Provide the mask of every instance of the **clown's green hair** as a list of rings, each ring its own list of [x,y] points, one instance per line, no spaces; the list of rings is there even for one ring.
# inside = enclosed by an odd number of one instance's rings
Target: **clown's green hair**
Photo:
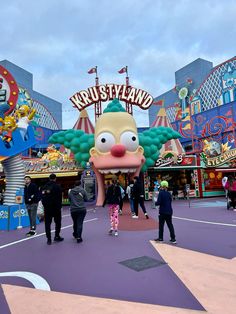
[[[112,102],[111,101],[105,109],[104,109],[103,113],[114,112],[125,112],[127,111],[123,108],[118,99],[115,98]]]

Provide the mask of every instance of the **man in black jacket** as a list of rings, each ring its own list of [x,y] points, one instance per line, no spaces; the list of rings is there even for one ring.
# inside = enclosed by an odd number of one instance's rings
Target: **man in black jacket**
[[[144,214],[147,220],[149,217],[146,210],[144,202],[144,192],[143,185],[142,185],[140,180],[138,176],[135,176],[134,179],[133,193],[134,201],[134,209],[135,215],[131,217],[134,218],[138,218],[138,206],[140,205]]]
[[[47,244],[49,245],[52,243],[51,238],[51,228],[52,218],[54,218],[55,226],[55,234],[54,241],[59,242],[60,242],[64,240],[64,238],[60,237],[61,225],[61,221],[62,195],[61,187],[56,183],[56,175],[54,174],[50,174],[49,179],[49,180],[42,189],[42,203],[44,207],[45,215],[45,228],[47,240]]]
[[[27,209],[30,222],[30,231],[25,235],[27,236],[31,236],[36,235],[36,224],[37,212],[37,208],[39,200],[39,193],[37,185],[35,183],[31,182],[31,177],[29,176],[25,176],[24,198],[24,200],[26,205],[26,209]]]
[[[70,207],[71,215],[73,222],[73,235],[76,240],[77,238],[77,243],[79,243],[83,241],[82,237],[83,223],[84,219],[86,215],[86,208],[84,202],[84,201],[88,201],[87,193],[86,192],[81,186],[81,182],[82,181],[79,180],[75,181],[75,187],[70,190],[68,195],[70,203]]]
[[[176,243],[175,233],[172,221],[173,210],[172,207],[172,198],[170,192],[169,193],[167,189],[168,187],[168,182],[166,181],[161,181],[161,186],[156,204],[155,205],[159,206],[159,238],[155,239],[155,241],[159,242],[163,242],[164,225],[166,221],[169,230],[171,239],[170,240],[171,244],[176,244],[177,242]]]

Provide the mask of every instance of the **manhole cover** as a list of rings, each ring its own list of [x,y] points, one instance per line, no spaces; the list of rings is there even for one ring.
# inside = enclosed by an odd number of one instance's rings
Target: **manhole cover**
[[[147,256],[143,256],[141,257],[130,259],[120,262],[119,263],[127,267],[136,271],[142,271],[151,268],[167,264],[164,262]]]

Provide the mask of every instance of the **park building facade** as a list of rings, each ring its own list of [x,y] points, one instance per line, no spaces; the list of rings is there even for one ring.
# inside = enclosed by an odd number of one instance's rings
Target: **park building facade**
[[[168,122],[174,130],[178,131],[181,135],[180,142],[185,152],[185,157],[191,156],[195,156],[197,161],[195,174],[192,169],[188,175],[189,180],[184,180],[194,191],[199,190],[199,196],[209,196],[220,195],[224,193],[222,186],[222,178],[226,175],[230,174],[235,175],[236,171],[236,138],[235,134],[236,126],[236,56],[214,67],[212,63],[206,60],[198,59],[175,72],[175,86],[170,90],[154,99],[154,104],[149,110],[149,115],[150,127],[154,124],[159,112],[164,109]],[[174,166],[165,169],[170,175],[173,167]],[[175,185],[173,177],[177,176],[169,175]],[[183,172],[187,173],[186,168]],[[197,179],[197,188],[196,185],[196,177]]]

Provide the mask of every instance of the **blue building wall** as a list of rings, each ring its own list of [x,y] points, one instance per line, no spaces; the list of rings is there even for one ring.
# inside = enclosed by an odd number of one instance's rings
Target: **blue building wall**
[[[183,127],[186,122],[179,120],[172,123],[172,127],[182,135],[180,141],[184,148],[191,145],[194,151],[202,151],[204,145],[203,144],[204,139],[210,139],[220,143],[224,144],[228,142],[232,149],[236,147],[234,139],[236,134],[234,121],[236,121],[236,101],[213,108],[204,112],[199,113],[191,116],[191,128],[183,130]]]
[[[187,86],[190,94],[192,94],[194,90],[196,90],[212,70],[213,68],[213,63],[203,59],[199,58],[175,72],[175,84],[177,88],[176,90],[172,89],[154,98],[154,102],[160,100],[164,100],[164,107],[168,107],[180,101],[178,95],[178,90],[183,87]],[[149,125],[151,126],[155,120],[158,112],[161,106],[152,105],[149,110]],[[192,84],[187,84],[187,79],[192,79]]]

